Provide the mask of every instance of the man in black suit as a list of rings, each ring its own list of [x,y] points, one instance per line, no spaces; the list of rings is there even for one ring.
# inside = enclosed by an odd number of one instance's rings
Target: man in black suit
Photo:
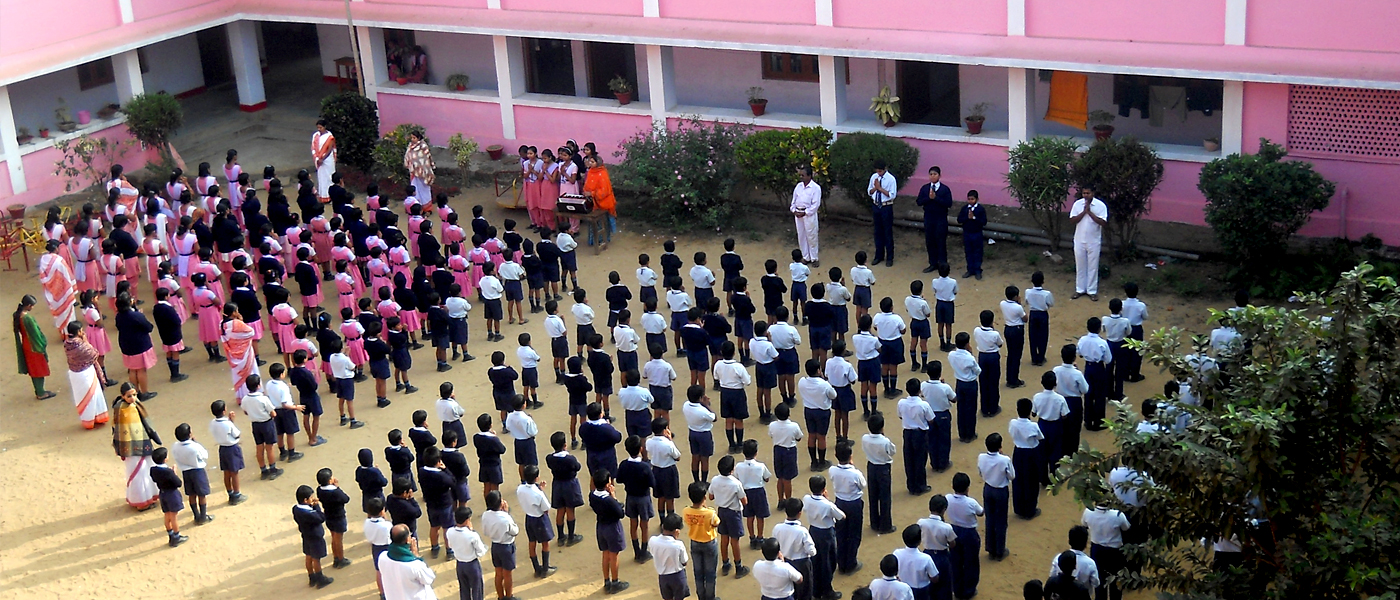
[[[952,204],[952,197],[950,187],[940,183],[941,171],[937,165],[929,168],[929,183],[921,187],[916,204],[923,208],[925,238],[929,264],[922,272],[930,273],[936,270],[939,265],[947,262],[946,236],[948,231],[947,216]]]

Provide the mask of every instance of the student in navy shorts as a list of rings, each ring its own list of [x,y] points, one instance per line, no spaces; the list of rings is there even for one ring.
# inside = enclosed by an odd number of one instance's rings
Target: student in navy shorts
[[[174,547],[189,539],[179,533],[178,514],[184,508],[184,504],[180,489],[183,484],[180,477],[171,466],[166,465],[168,450],[162,446],[154,449],[151,458],[154,464],[149,470],[152,479],[159,489],[159,500],[168,537],[169,546]]]
[[[602,565],[605,593],[612,594],[627,589],[629,583],[618,580],[618,554],[624,550],[625,543],[621,521],[625,516],[624,505],[613,496],[613,486],[608,474],[602,470],[593,473],[593,490],[589,497],[589,505],[597,516],[596,523],[597,546],[603,557]]]
[[[545,462],[554,478],[551,484],[551,506],[556,510],[555,529],[559,534],[561,546],[570,546],[582,541],[582,537],[576,534],[575,509],[584,504],[578,473],[583,467],[576,458],[566,450],[566,434],[561,431],[551,434],[550,441],[554,452],[546,457]]]
[[[828,351],[831,349],[833,338],[833,326],[835,318],[833,307],[825,300],[825,285],[817,284],[811,288],[811,299],[804,307],[804,314],[808,322],[809,332],[809,343],[814,356],[824,362]]]
[[[583,360],[578,356],[568,358],[567,363],[568,374],[564,378],[564,385],[568,394],[568,413],[570,417],[570,445],[572,449],[578,449],[579,441],[577,433],[579,421],[586,418],[586,410],[588,402],[588,393],[592,391],[593,387],[583,372]]]
[[[357,454],[359,465],[356,469],[355,478],[357,484],[360,489],[362,497],[362,508],[369,516],[376,513],[371,510],[372,500],[378,500],[382,510],[384,499],[383,489],[390,483],[381,470],[374,466],[372,449],[362,447]]]
[[[191,509],[195,516],[195,525],[201,525],[213,520],[213,516],[207,513],[207,497],[211,491],[205,466],[208,457],[207,450],[193,439],[190,425],[182,422],[175,430],[177,443],[171,451],[175,466],[180,469],[184,485],[185,495],[189,497]]]
[[[705,387],[701,385],[690,385],[687,391],[687,401],[682,410],[687,423],[689,449],[692,456],[692,477],[697,482],[704,482],[708,479],[710,458],[714,453],[714,446],[712,430],[716,417],[710,407]],[[701,426],[705,429],[696,429]]]
[[[703,313],[700,308],[691,308],[686,312],[687,324],[680,329],[681,340],[688,359],[687,363],[691,374],[690,384],[703,384],[710,366],[709,346],[710,342],[710,336],[700,324]]]
[[[507,451],[504,443],[491,431],[492,425],[491,415],[483,413],[477,417],[477,424],[480,431],[473,436],[473,445],[477,452],[479,461],[478,480],[483,484],[484,492],[489,493],[496,490],[503,481],[503,475],[501,457]]]
[[[323,588],[332,583],[333,579],[325,576],[321,569],[321,561],[327,554],[324,536],[326,517],[312,488],[306,485],[300,485],[295,492],[296,504],[292,509],[292,513],[301,535],[303,553],[310,584],[318,588]]]
[[[333,567],[338,569],[350,565],[351,561],[345,557],[343,537],[348,530],[348,520],[345,507],[350,501],[350,497],[338,486],[338,480],[334,478],[332,470],[328,468],[321,468],[316,475],[317,482],[316,497],[324,513],[326,521],[325,526],[331,533],[332,543]]]

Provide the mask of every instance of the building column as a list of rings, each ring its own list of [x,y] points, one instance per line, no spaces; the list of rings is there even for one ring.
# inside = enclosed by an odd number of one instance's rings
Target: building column
[[[1225,9],[1225,28],[1224,45],[1245,45],[1247,29],[1247,0],[1226,0]]]
[[[818,63],[820,94],[820,109],[822,126],[834,132],[835,128],[845,121],[847,117],[846,81],[844,76],[846,72],[846,58],[826,55],[818,55]]]
[[[819,26],[833,26],[834,21],[833,16],[833,0],[815,0],[815,23]]]
[[[257,41],[257,33],[258,23],[254,21],[241,20],[227,24],[226,28],[235,79],[240,110],[247,112],[254,112],[265,109],[267,105]]]
[[[377,89],[380,83],[388,81],[387,62],[383,32],[383,28],[361,27],[356,28],[357,39],[360,52],[360,62],[364,71],[361,75],[363,78],[366,98],[377,102]]]
[[[501,112],[503,138],[510,140],[516,139],[516,130],[513,99],[526,90],[524,57],[521,37],[493,36],[496,73],[498,85],[498,96]]]
[[[575,97],[585,98],[590,96],[586,41],[572,40],[571,44],[574,90]]]
[[[16,138],[17,132],[11,105],[8,86],[0,86],[0,150],[3,150],[3,157],[8,168],[12,195],[18,195],[28,190],[23,167],[19,144]]]
[[[1008,142],[1013,146],[1034,136],[1034,126],[1031,114],[1035,99],[1034,95],[1035,87],[1032,79],[1035,75],[1034,70],[1021,68],[1008,68]]]
[[[653,122],[664,126],[666,122],[668,111],[676,105],[676,98],[674,78],[673,48],[668,46],[646,45],[646,50],[649,91],[649,98]]]
[[[1244,83],[1240,81],[1224,81],[1223,86],[1221,146],[1222,156],[1241,152],[1243,141],[1243,123]]]
[[[1026,31],[1025,8],[1026,0],[1007,0],[1007,36],[1026,36]]]
[[[135,96],[144,93],[144,82],[141,71],[138,51],[133,49],[116,55],[112,57],[115,82],[119,104],[125,104]]]

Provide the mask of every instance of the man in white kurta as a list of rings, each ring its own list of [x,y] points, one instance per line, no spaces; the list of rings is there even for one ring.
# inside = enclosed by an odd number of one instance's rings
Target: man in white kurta
[[[1094,301],[1098,300],[1097,293],[1099,274],[1099,263],[1103,226],[1107,223],[1108,211],[1105,203],[1094,196],[1094,190],[1090,187],[1083,187],[1081,198],[1075,201],[1070,212],[1070,220],[1076,227],[1073,242],[1076,267],[1076,291],[1070,299],[1076,299],[1086,294]]]
[[[436,574],[423,560],[413,555],[410,549],[408,526],[400,524],[391,529],[391,544],[389,550],[379,555],[377,564],[382,583],[385,600],[437,600],[432,587]]]
[[[794,189],[790,209],[795,219],[797,235],[803,261],[814,265],[818,263],[819,237],[818,211],[821,204],[822,192],[820,185],[812,181],[812,169],[804,166],[801,170],[800,181]]]
[[[311,148],[317,172],[317,193],[320,200],[324,203],[329,201],[329,188],[332,183],[332,176],[336,170],[336,144],[334,136],[327,128],[327,122],[323,119],[317,121],[317,131],[312,135]]]

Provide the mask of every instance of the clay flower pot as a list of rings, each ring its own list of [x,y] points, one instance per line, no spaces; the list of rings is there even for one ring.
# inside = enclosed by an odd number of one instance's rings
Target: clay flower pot
[[[965,121],[969,135],[975,135],[980,134],[986,118],[968,117]]]
[[[766,110],[767,100],[761,100],[759,101],[754,101],[749,103],[754,116],[762,116]]]
[[[499,144],[488,145],[486,149],[489,158],[494,161],[502,159],[504,147]]]
[[[1110,139],[1114,130],[1114,127],[1110,125],[1100,125],[1093,127],[1096,141],[1104,141]]]
[[[615,93],[615,96],[618,101],[620,105],[626,105],[630,103],[632,98],[632,92],[625,92],[623,93]]]
[[[11,219],[22,219],[26,211],[27,207],[25,204],[10,204],[7,208],[8,213]]]

